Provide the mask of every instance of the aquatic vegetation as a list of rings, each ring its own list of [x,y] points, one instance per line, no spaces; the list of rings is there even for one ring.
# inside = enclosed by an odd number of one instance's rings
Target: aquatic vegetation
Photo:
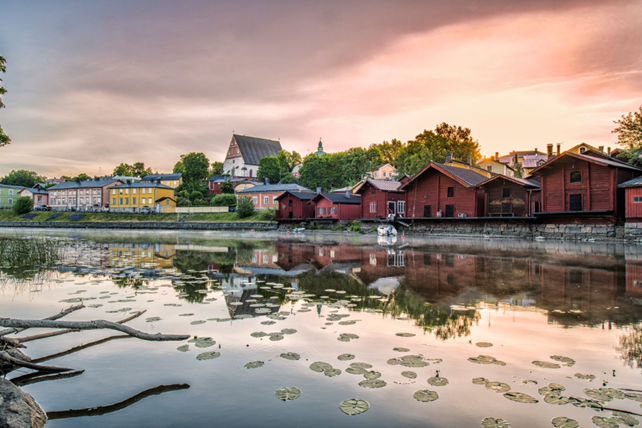
[[[216,341],[214,340],[210,337],[193,337],[195,338],[189,340],[188,343],[194,343],[195,346],[199,348],[207,348],[212,346],[216,344]]]
[[[177,346],[177,350],[181,352],[187,352],[189,349],[189,345],[182,345],[178,347]]]
[[[366,388],[381,388],[386,386],[387,384],[386,382],[380,379],[367,379],[358,383],[359,386]]]
[[[438,393],[434,391],[426,390],[419,390],[414,393],[413,396],[417,401],[424,402],[431,402],[437,400],[439,397]]]
[[[280,357],[284,359],[291,360],[298,360],[301,358],[299,354],[298,353],[290,352],[286,352],[288,353],[284,353],[280,354]]]
[[[352,360],[357,357],[356,356],[352,354],[342,354],[337,357],[337,359],[340,361],[345,361]]]
[[[551,422],[554,427],[557,428],[576,428],[580,425],[579,424],[576,420],[572,419],[562,416],[554,418],[553,418]]]
[[[614,399],[621,399],[625,398],[625,394],[621,391],[613,388],[597,388],[593,389],[587,388],[583,391],[589,397],[599,401],[608,402]]]
[[[198,354],[196,357],[197,360],[207,360],[214,359],[220,357],[221,353],[219,352],[203,352],[205,353]]]
[[[260,368],[261,367],[265,364],[263,361],[252,361],[254,362],[249,362],[244,365],[245,368],[248,369]]]
[[[430,385],[439,387],[448,385],[449,382],[447,378],[441,377],[432,377],[427,380],[427,381]]]
[[[403,352],[401,353],[410,352],[410,349],[408,348],[400,347],[396,347],[392,349],[394,350],[392,351],[399,352]]]
[[[64,258],[66,251],[66,247],[62,242],[49,238],[40,237],[28,238],[0,238],[0,267],[11,269],[44,268],[54,266]],[[15,275],[19,275],[19,272],[10,272]]]
[[[527,394],[518,392],[507,392],[503,394],[503,396],[510,400],[521,403],[526,403],[533,404],[538,403],[539,400]]]
[[[510,391],[511,387],[507,384],[506,383],[493,381],[494,382],[486,382],[485,386],[487,390],[488,389],[498,393],[502,393]]]
[[[323,362],[315,362],[310,365],[310,369],[313,371],[318,372],[323,372],[327,370],[332,370],[333,366],[330,364]]]
[[[345,333],[343,333],[336,339],[343,342],[349,342],[350,340],[359,339],[359,336],[355,334]]]
[[[358,399],[348,399],[341,402],[339,406],[342,412],[348,415],[357,415],[366,412],[370,406],[368,402],[364,400]]]
[[[498,360],[495,357],[483,355],[479,355],[478,357],[472,357],[468,358],[468,361],[478,364],[493,364],[503,366],[507,365],[506,364],[505,362]]]
[[[409,379],[415,379],[417,378],[417,374],[415,372],[411,371],[403,371],[402,373],[401,371],[401,376],[405,377]]]
[[[532,361],[532,364],[543,368],[558,369],[562,367],[559,364],[555,363],[540,361]]]
[[[301,396],[301,390],[295,387],[284,387],[276,390],[275,395],[279,400],[284,401],[289,401],[297,399]]]
[[[405,333],[401,332],[403,333],[396,333],[396,336],[401,337],[413,337],[417,335],[413,333]]]
[[[556,355],[550,356],[550,358],[554,360],[562,363],[566,366],[571,367],[576,364],[575,360],[572,359],[568,357]]]
[[[512,428],[512,425],[503,419],[499,418],[487,417],[482,420],[482,426],[485,428]]]
[[[587,380],[592,381],[596,378],[596,376],[591,374],[587,374],[575,373],[574,376],[579,379]]]
[[[478,347],[486,348],[494,346],[493,345],[493,344],[489,342],[477,342],[476,345]]]

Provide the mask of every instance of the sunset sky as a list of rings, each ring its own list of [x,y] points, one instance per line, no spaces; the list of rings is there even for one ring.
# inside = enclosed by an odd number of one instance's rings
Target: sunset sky
[[[201,150],[213,161],[223,161],[232,132],[280,140],[283,147],[305,155],[315,150],[320,136],[328,152],[400,138],[404,142],[442,122],[469,127],[485,155],[537,148],[544,151],[547,143],[563,143],[563,150],[581,142],[615,147],[614,120],[642,106],[642,1],[581,0],[431,0],[409,1],[349,0],[229,0],[137,0],[41,0],[19,1],[0,0],[0,53],[7,61],[5,109],[0,110],[0,123],[14,141],[0,150],[0,176],[22,167],[49,176],[110,173],[118,163],[142,161],[160,172],[169,172],[181,154]]]

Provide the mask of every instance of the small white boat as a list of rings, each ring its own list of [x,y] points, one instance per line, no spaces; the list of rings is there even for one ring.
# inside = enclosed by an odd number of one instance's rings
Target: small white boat
[[[295,228],[293,231],[296,233],[301,233],[305,232],[306,229],[303,227],[301,228]]]
[[[395,227],[391,225],[382,225],[378,226],[377,231],[378,235],[383,236],[395,236],[397,235],[397,231]]]

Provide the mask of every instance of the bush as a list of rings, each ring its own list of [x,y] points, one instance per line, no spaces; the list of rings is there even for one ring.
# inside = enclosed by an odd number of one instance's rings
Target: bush
[[[191,200],[194,201],[204,198],[202,192],[195,190],[191,192],[190,197]]]
[[[344,226],[343,226],[339,224],[339,225],[334,226],[331,230],[336,231],[342,231],[344,230]]]
[[[361,231],[361,223],[358,221],[354,221],[349,224],[349,229],[350,231],[359,232]]]
[[[12,209],[15,214],[19,215],[28,213],[33,210],[33,200],[29,197],[24,196],[17,198],[13,205]]]
[[[212,199],[211,204],[213,206],[236,206],[237,202],[237,201],[236,197],[232,194],[218,194]]]
[[[254,212],[254,204],[250,197],[241,197],[237,204],[237,211],[239,215],[239,218],[245,218],[251,216]]]
[[[220,190],[225,194],[233,194],[234,192],[234,186],[228,181],[221,183]]]
[[[261,211],[259,215],[259,219],[263,221],[273,221],[275,218],[275,210],[273,209],[267,209],[262,211]]]
[[[186,190],[182,190],[178,192],[178,196],[183,199],[188,199],[189,197],[189,192]]]

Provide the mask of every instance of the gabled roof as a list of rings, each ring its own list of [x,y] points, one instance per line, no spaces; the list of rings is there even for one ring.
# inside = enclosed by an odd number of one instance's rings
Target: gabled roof
[[[419,177],[426,171],[432,168],[448,176],[466,187],[475,187],[488,179],[488,177],[472,170],[464,168],[462,168],[431,162],[418,173],[413,175],[411,179],[398,188],[402,190]]]
[[[528,155],[546,155],[546,153],[538,151],[539,150],[529,150],[527,151],[513,151],[506,155],[502,156],[499,157],[499,162],[504,163],[510,163],[514,156],[517,155],[518,157],[522,157]]]
[[[23,189],[24,187],[25,186],[11,185],[0,184],[0,187],[4,188],[13,189]]]
[[[276,199],[279,200],[287,196],[292,196],[297,198],[303,201],[308,201],[314,198],[316,195],[315,193],[299,192],[293,192],[287,191],[277,197]]]
[[[502,179],[507,180],[526,187],[531,187],[539,189],[541,184],[535,180],[530,179],[526,179],[508,176],[501,174],[497,174],[487,180],[478,186],[483,186],[488,184],[493,181],[498,179]]]
[[[321,198],[325,198],[335,204],[361,204],[361,197],[358,195],[351,195],[347,198],[345,194],[325,193],[319,193],[309,202],[312,202]]]
[[[537,154],[539,155],[526,155],[523,157],[522,164],[522,168],[535,168],[537,167],[539,162],[541,161],[545,161],[549,160],[547,155],[543,155]]]
[[[20,192],[24,191],[28,191],[32,193],[33,194],[41,194],[45,195],[49,193],[47,190],[38,188],[25,188],[21,190],[20,191]]]
[[[642,185],[642,176],[641,176],[639,177],[638,177],[622,183],[618,185],[619,188],[636,187],[641,187]]]
[[[118,189],[123,188],[154,188],[167,189],[174,190],[174,188],[160,183],[154,182],[137,182],[133,183],[127,183],[114,186],[114,188]]]
[[[245,164],[258,165],[260,159],[266,156],[271,156],[276,157],[278,153],[282,148],[280,142],[278,141],[242,135],[234,134],[232,135],[237,144],[244,160]]]
[[[176,200],[174,198],[166,196],[165,196],[155,200],[157,201],[154,202],[161,202],[168,199],[169,200],[174,201],[172,202],[176,203]]]
[[[557,156],[556,156],[549,160],[544,164],[531,171],[531,175],[539,172],[543,169],[548,167],[560,159],[571,157],[600,165],[633,170],[638,171],[642,171],[642,168],[636,167],[611,157],[598,151],[588,151],[583,154],[566,151]]]
[[[363,180],[353,188],[354,193],[358,193],[365,185],[365,184],[369,184],[375,188],[375,189],[387,192],[404,192],[399,188],[404,184],[398,181],[382,180],[370,179]]]
[[[293,184],[279,184],[259,185],[246,189],[242,190],[237,193],[255,193],[278,192],[283,192],[287,191],[292,192],[299,192],[314,193],[313,191],[297,184],[291,183]]]
[[[141,179],[141,181],[152,181],[159,180],[163,181],[172,180],[180,180],[183,174],[179,173],[172,173],[170,174],[151,174],[146,176]]]
[[[78,182],[72,181],[68,182],[64,182],[51,187],[47,190],[51,191],[54,190],[59,190],[81,188],[94,188],[103,187],[115,183],[120,183],[120,180],[107,179],[105,180],[90,180]]]

